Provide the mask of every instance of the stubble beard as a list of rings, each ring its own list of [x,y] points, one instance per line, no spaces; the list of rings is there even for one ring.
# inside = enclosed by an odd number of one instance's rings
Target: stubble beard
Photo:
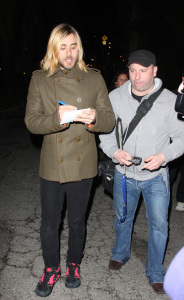
[[[135,95],[137,91],[139,95],[140,92],[143,96],[144,95],[147,94],[149,91],[149,86],[148,86],[145,84],[144,84],[141,86],[140,87],[135,84],[132,84],[133,90],[134,88],[134,91]]]
[[[61,62],[62,61],[58,61],[59,66],[63,69],[68,70],[70,70],[74,68],[78,62],[78,59],[74,59],[71,57],[73,60],[72,64],[70,65],[66,63],[63,63],[63,61]]]

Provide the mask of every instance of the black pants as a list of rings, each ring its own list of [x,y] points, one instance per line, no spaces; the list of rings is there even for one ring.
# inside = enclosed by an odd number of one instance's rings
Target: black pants
[[[59,245],[60,243],[59,229],[61,222],[61,214],[64,202],[66,196],[67,203],[69,235],[68,242],[67,262],[70,262],[79,264],[82,258],[86,232],[85,227],[85,218],[93,179],[86,179],[79,182],[74,182],[61,184],[57,182],[49,181],[41,178],[40,183],[40,187],[42,216],[40,232],[43,255],[45,266],[50,267],[57,267],[60,261]]]

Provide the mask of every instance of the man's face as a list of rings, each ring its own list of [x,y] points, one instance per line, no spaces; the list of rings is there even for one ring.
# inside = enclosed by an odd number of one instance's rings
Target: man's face
[[[76,39],[73,33],[72,33],[69,35],[64,39],[63,40],[59,53],[58,58],[58,64],[60,65],[61,69],[65,69],[69,70],[73,68],[75,68],[74,67],[78,61],[78,56],[79,50],[78,48]]]
[[[152,91],[152,90],[154,86],[154,77],[156,76],[157,72],[157,67],[152,65],[148,66],[150,67],[145,67],[135,63],[136,64],[130,64],[129,69],[129,76],[132,86],[132,92],[137,95],[140,96],[146,95],[147,94]]]

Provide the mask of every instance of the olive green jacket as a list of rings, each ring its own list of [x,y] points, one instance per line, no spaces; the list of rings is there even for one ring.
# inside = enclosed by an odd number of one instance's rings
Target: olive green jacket
[[[79,69],[78,64],[71,70],[63,70],[58,67],[52,76],[48,76],[47,72],[40,70],[33,72],[28,92],[25,120],[26,125],[31,133],[44,135],[41,152],[39,173],[41,177],[47,180],[61,182],[59,183],[78,181],[84,179],[91,178],[97,175],[97,151],[95,133],[99,132],[104,133],[108,133],[113,130],[115,123],[115,118],[109,98],[107,89],[103,78],[100,73],[90,69],[86,72]],[[69,123],[60,125],[58,114],[58,109],[59,105],[58,100],[62,100],[68,104],[76,106],[79,109],[92,108],[96,109],[96,123],[91,126],[81,123]]]

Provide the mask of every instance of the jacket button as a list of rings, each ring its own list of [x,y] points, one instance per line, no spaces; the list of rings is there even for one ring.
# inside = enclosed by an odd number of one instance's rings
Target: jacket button
[[[61,143],[63,142],[63,138],[59,138],[58,142]]]
[[[59,158],[59,163],[62,163],[63,162],[63,158]]]
[[[75,79],[77,80],[75,81],[80,82],[80,79],[78,78]]]
[[[78,155],[76,159],[78,160],[76,161],[78,161],[82,160],[81,159],[80,155],[79,157]]]
[[[78,143],[81,139],[82,138],[78,137],[76,139]]]
[[[66,71],[65,70],[64,75],[68,75],[68,71]]]

